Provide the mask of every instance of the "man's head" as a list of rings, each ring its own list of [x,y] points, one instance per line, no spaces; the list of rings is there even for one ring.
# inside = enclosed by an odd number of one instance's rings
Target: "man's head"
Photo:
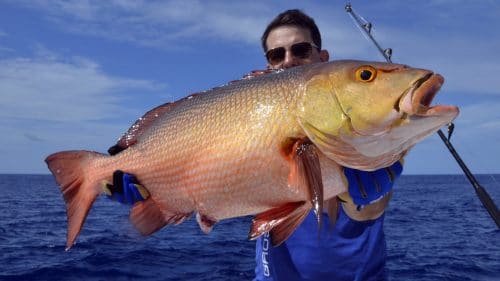
[[[261,38],[262,46],[268,61],[268,68],[275,69],[292,67],[312,63],[328,61],[329,57],[328,51],[321,49],[321,36],[318,28],[313,19],[308,16],[301,11],[296,9],[292,10],[288,10],[280,14],[268,25]]]

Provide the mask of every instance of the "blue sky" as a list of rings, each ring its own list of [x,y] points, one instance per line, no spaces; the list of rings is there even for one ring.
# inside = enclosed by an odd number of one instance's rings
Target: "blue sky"
[[[0,173],[49,173],[43,161],[48,154],[61,150],[78,149],[105,151],[144,112],[157,105],[240,78],[245,73],[266,66],[259,39],[267,23],[278,13],[291,8],[300,8],[316,19],[322,33],[325,48],[330,50],[331,59],[345,59],[384,60],[364,37],[344,10],[345,1],[97,1],[5,0],[0,2],[0,129],[3,136],[0,140]],[[408,1],[351,1],[355,11],[374,24],[373,33],[383,47],[390,47],[394,50],[393,61],[433,70],[443,75],[447,81],[434,102],[459,105],[461,110],[452,140],[456,148],[474,173],[499,173],[500,139],[500,1],[483,1],[412,0]],[[434,135],[416,146],[406,159],[405,174],[425,174],[462,173],[438,136]]]

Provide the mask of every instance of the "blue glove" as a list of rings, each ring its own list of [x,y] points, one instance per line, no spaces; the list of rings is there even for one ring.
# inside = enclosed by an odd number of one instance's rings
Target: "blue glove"
[[[105,183],[103,186],[104,191],[109,199],[119,202],[123,204],[130,204],[132,205],[137,202],[147,199],[149,196],[149,192],[142,186],[138,183],[137,179],[133,175],[125,173],[120,170],[116,170],[113,174],[113,184]]]
[[[395,181],[401,174],[403,169],[402,160],[396,162],[390,167],[383,168],[370,172],[357,170],[344,167],[344,174],[348,183],[348,192],[354,204],[357,205],[359,210],[364,206],[375,202],[387,195],[392,189]]]

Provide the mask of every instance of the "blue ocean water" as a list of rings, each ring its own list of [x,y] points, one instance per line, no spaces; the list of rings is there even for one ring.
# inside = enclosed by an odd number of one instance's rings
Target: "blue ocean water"
[[[102,196],[94,204],[76,244],[71,251],[65,252],[66,226],[65,208],[61,194],[52,177],[47,175],[0,175],[0,280],[238,280],[252,280],[254,268],[254,243],[246,240],[250,217],[221,221],[209,235],[202,234],[193,218],[180,225],[165,228],[149,237],[143,238],[134,231],[128,220],[128,207],[115,203]],[[500,280],[500,232],[486,212],[465,177],[459,176],[402,176],[397,184],[391,205],[387,211],[385,226],[388,248],[388,259],[387,268],[391,280]],[[488,190],[498,205],[500,201],[500,175],[482,175],[477,178]]]

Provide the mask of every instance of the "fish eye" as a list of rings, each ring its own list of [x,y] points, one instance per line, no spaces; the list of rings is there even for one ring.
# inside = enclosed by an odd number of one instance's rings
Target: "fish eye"
[[[355,73],[355,78],[359,81],[366,82],[370,82],[374,80],[376,76],[377,72],[376,69],[371,66],[362,66],[358,68]]]

